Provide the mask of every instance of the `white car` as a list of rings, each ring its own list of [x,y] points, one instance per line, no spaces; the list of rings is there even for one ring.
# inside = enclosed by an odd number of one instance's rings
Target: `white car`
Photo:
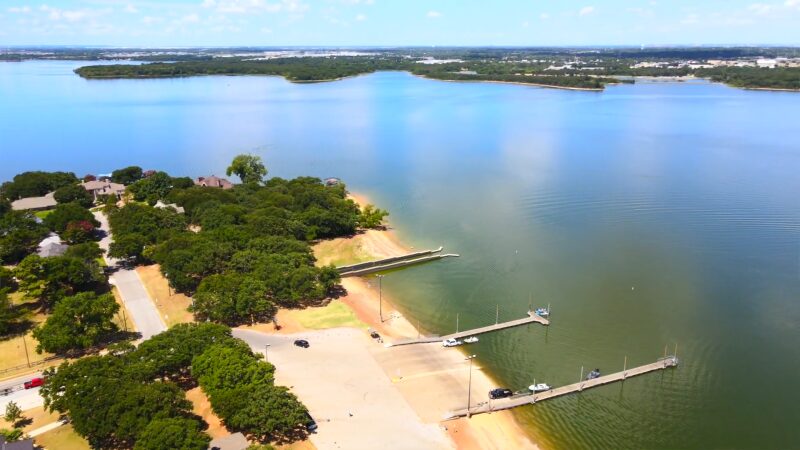
[[[463,344],[463,342],[452,338],[451,339],[447,339],[442,341],[442,346],[445,347],[453,347],[458,346]]]
[[[533,385],[529,386],[529,390],[530,390],[535,393],[538,392],[542,392],[547,391],[552,389],[550,386],[545,383],[540,383]]]
[[[475,343],[479,341],[479,338],[475,336],[471,336],[464,339],[464,342],[467,343]]]

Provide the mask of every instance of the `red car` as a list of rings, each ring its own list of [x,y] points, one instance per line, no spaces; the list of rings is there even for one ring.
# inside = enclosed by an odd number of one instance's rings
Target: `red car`
[[[27,381],[24,383],[24,387],[26,390],[29,389],[42,386],[44,379],[42,378],[34,378],[31,380]]]

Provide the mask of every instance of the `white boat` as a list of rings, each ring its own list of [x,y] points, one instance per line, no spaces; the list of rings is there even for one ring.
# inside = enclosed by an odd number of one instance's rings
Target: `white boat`
[[[529,390],[535,393],[538,392],[542,392],[547,391],[552,389],[548,384],[544,383],[540,383],[533,385],[529,386]]]
[[[537,308],[534,312],[536,313],[535,314],[541,317],[548,317],[549,315],[549,310],[544,308]]]
[[[447,339],[442,341],[442,346],[445,347],[453,347],[458,346],[463,344],[463,342],[455,339],[450,338],[452,339]]]
[[[464,339],[464,342],[467,343],[475,343],[479,341],[479,338],[475,336],[471,336]]]

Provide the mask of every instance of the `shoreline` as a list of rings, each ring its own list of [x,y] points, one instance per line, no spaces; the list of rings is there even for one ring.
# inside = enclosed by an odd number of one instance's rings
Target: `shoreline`
[[[459,449],[512,448],[523,448],[536,449],[540,448],[523,429],[511,411],[502,411],[492,414],[448,421],[436,420],[444,429],[455,447]],[[393,338],[413,337],[425,331],[412,324],[414,317],[406,317],[390,294],[382,294],[384,322],[378,319],[379,296],[372,278],[358,277],[348,277],[341,281],[348,294],[339,299],[360,321],[379,332],[383,336]],[[414,247],[402,242],[392,228],[387,226],[386,230],[371,230],[350,238],[340,238],[332,241],[345,240],[357,246],[372,259],[390,257],[414,251]],[[384,366],[387,375],[394,378],[401,393],[412,406],[416,406],[420,418],[424,420],[421,409],[436,409],[427,407],[428,401],[411,387],[403,388],[404,377],[397,374],[402,370],[387,362]],[[477,403],[482,393],[500,385],[491,374],[478,367],[473,372],[473,390],[478,393],[473,399],[473,405]],[[467,354],[465,348],[455,348],[456,352],[447,351],[450,367],[463,362]],[[350,193],[348,197],[361,206],[370,203],[368,197],[359,193]],[[429,345],[425,351],[441,352],[438,345]],[[375,358],[387,357],[376,350]],[[449,382],[456,375],[449,375]],[[461,370],[457,376],[464,375]]]

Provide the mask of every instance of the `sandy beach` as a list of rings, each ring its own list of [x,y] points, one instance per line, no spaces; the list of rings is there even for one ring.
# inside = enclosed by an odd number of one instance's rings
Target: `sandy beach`
[[[510,412],[506,411],[441,423],[442,416],[451,409],[462,408],[466,405],[469,376],[469,368],[465,352],[460,348],[444,348],[438,343],[387,348],[380,345],[369,345],[369,352],[395,387],[414,410],[421,421],[428,424],[440,423],[455,447],[461,449],[481,449],[538,448],[527,436],[517,423]],[[348,294],[337,300],[352,310],[360,322],[379,332],[385,340],[415,337],[421,332],[394,307],[391,296],[383,291],[383,322],[379,319],[377,285],[374,278],[348,277],[341,281]],[[396,256],[414,251],[413,247],[405,246],[391,229],[383,230],[370,230],[350,238],[341,238],[323,242],[314,247],[319,264],[342,264]],[[472,406],[488,400],[488,390],[499,386],[488,374],[482,373],[479,361],[472,368]],[[356,202],[364,206],[369,200],[361,195],[350,195]],[[349,260],[341,260],[343,255],[348,255]],[[294,323],[291,331],[299,331]]]

